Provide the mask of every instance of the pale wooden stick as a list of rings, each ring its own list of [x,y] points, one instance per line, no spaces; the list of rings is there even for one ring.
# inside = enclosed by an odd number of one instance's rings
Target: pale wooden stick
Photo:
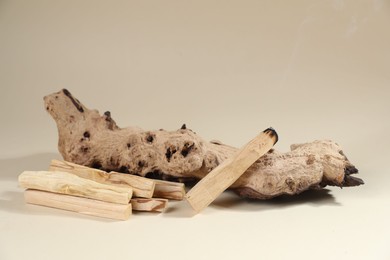
[[[137,197],[152,198],[155,186],[154,181],[146,178],[133,175],[114,172],[107,173],[107,172],[100,170],[83,166],[69,162],[57,160],[52,160],[49,169],[51,171],[59,171],[68,172],[79,176],[80,177],[96,181],[97,182],[107,184],[125,186],[131,186],[133,189],[133,195]]]
[[[131,214],[132,210],[132,204],[127,204],[125,205],[106,202],[85,198],[66,195],[42,191],[28,189],[24,193],[25,201],[30,204],[40,205],[55,208],[76,212],[83,214],[107,218],[121,220],[127,220]]]
[[[76,164],[70,162],[53,159],[50,164],[49,169],[49,171],[58,171],[71,173],[83,178],[92,180],[100,183],[104,183],[109,177],[109,174],[106,172],[101,170],[88,167]]]
[[[107,183],[109,183],[117,185],[127,185],[133,187],[134,197],[150,198],[152,197],[154,192],[155,186],[155,184],[153,180],[147,178],[134,175],[115,172],[110,172],[109,175],[109,179],[108,177]]]
[[[24,171],[19,177],[20,186],[27,189],[35,189],[76,196],[89,198],[109,202],[124,204],[128,204],[132,196],[132,189],[129,187],[120,187],[112,185],[103,184],[76,176],[76,175],[65,172],[33,171]]]
[[[166,208],[168,203],[168,199],[156,198],[150,198],[152,199],[146,198],[133,198],[132,200],[131,198],[132,209],[136,211],[142,211],[159,212],[163,212]]]
[[[185,186],[183,183],[179,183],[167,181],[159,180],[154,180],[155,184],[155,188],[154,192],[153,197],[159,198],[163,198],[177,200],[183,200],[183,199],[185,195]]]
[[[186,198],[189,203],[196,212],[199,212],[206,207],[225,190],[235,182],[252,164],[271,149],[278,140],[277,134],[272,128],[268,128],[252,140],[242,148],[233,156],[225,161],[209,173],[200,181],[187,193]]]

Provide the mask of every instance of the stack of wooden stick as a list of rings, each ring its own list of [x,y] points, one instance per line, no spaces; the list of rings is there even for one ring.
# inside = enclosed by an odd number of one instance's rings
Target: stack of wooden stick
[[[167,208],[168,200],[182,200],[185,195],[185,189],[184,184],[159,180],[150,179],[133,175],[111,172],[108,173],[104,171],[87,167],[64,161],[52,160],[48,171],[24,171],[19,177],[19,182],[20,186],[26,189],[24,195],[27,203],[57,208],[89,215],[121,220],[127,220],[131,214],[132,210],[139,211],[162,212]]]

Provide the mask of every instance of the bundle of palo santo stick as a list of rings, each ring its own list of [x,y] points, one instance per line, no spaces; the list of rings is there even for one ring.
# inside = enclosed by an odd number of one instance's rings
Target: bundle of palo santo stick
[[[121,220],[127,220],[131,214],[132,210],[139,211],[162,212],[166,209],[168,203],[168,199],[177,200],[182,200],[185,195],[185,188],[183,183],[170,182],[114,172],[109,172],[87,167],[64,161],[52,160],[48,171],[24,171],[19,177],[19,182],[20,186],[26,189],[24,194],[26,203],[57,208],[89,215]]]

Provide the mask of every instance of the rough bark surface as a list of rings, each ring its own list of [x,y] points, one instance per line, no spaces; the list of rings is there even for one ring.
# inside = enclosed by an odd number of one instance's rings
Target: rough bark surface
[[[159,130],[155,131],[145,131],[137,127],[119,128],[108,111],[101,116],[97,110],[91,110],[82,105],[68,90],[64,89],[44,97],[46,109],[57,123],[59,137],[58,148],[65,160],[75,163],[108,171],[115,171],[154,178],[174,179],[186,182],[201,179],[223,161],[234,154],[239,149],[215,141],[207,142],[184,125],[176,131]],[[321,140],[308,143],[291,145],[291,152],[282,153],[272,150],[262,157],[245,172],[230,188],[235,190],[240,196],[261,199],[266,199],[285,194],[293,195],[312,188],[316,189],[331,185],[343,187],[364,184],[361,179],[351,176],[359,171],[349,161],[338,144],[329,140]]]

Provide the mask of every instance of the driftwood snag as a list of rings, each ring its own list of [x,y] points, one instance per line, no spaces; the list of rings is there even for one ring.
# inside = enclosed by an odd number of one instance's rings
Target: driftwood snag
[[[118,204],[100,201],[91,199],[60,194],[37,190],[32,190],[28,189],[24,192],[25,202],[31,204],[38,205],[60,209],[79,213],[88,215],[119,220],[127,220],[132,212],[132,204]]]
[[[271,149],[278,140],[278,136],[274,129],[268,128],[247,144],[234,155],[227,159],[208,174],[201,180],[187,193],[186,198],[189,203],[196,212],[199,212],[206,207],[220,195],[224,191],[234,183],[252,164]]]
[[[65,160],[79,164],[108,171],[113,171],[155,178],[172,179],[178,179],[188,181],[200,180],[221,163],[235,154],[239,149],[217,142],[207,142],[197,135],[186,126],[174,131],[145,131],[137,127],[119,128],[108,111],[101,116],[97,110],[90,110],[82,104],[65,89],[44,97],[46,109],[56,122],[59,136],[58,148]],[[309,189],[316,189],[329,185],[343,187],[363,184],[362,180],[351,175],[358,172],[351,162],[347,159],[339,145],[327,139],[304,144],[292,145],[290,152],[282,153],[271,150],[254,163],[230,188],[236,191],[240,196],[261,199],[266,199],[285,194],[297,194]]]
[[[75,196],[82,197],[119,204],[128,204],[132,196],[132,187],[121,187],[99,183],[94,181],[82,178],[70,173],[64,172],[34,171],[24,171],[19,177],[19,183],[21,187],[28,189],[34,189]]]

